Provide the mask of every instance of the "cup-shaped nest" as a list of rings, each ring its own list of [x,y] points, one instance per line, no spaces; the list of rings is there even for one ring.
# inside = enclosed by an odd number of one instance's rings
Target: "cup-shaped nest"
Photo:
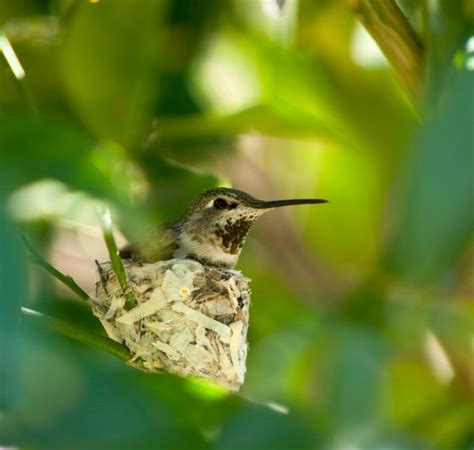
[[[246,368],[247,336],[250,297],[249,280],[237,271],[208,267],[194,261],[173,259],[149,264],[123,261],[128,283],[128,288],[137,300],[137,304],[127,311],[125,295],[109,263],[99,265],[99,279],[96,285],[96,296],[92,304],[93,312],[100,320],[110,338],[122,343],[129,349],[132,356],[130,363],[152,371],[165,371],[182,376],[192,376],[208,380],[236,391],[243,382]]]

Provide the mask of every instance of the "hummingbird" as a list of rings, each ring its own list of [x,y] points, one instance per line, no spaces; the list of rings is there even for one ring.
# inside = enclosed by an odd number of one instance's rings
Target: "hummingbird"
[[[191,201],[184,213],[178,221],[161,226],[154,231],[156,238],[152,236],[148,238],[146,244],[138,247],[134,245],[128,245],[120,251],[120,256],[124,259],[130,259],[137,262],[154,262],[173,258],[182,259],[191,259],[208,266],[231,269],[236,265],[247,235],[250,229],[260,216],[275,208],[292,205],[315,204],[328,203],[325,199],[304,199],[260,200],[245,192],[236,189],[220,187],[212,189],[205,190]]]

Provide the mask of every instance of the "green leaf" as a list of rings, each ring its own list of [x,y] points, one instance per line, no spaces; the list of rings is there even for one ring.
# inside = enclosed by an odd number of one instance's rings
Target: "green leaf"
[[[471,96],[474,86],[472,75],[466,71],[455,74],[451,79],[446,90],[442,106],[426,124],[416,142],[415,152],[408,157],[402,178],[399,221],[387,255],[387,261],[392,270],[408,279],[433,283],[439,280],[456,261],[473,235],[474,219],[474,193],[472,177],[473,160],[472,119],[474,115],[474,108]]]
[[[139,143],[144,131],[151,125],[151,109],[159,91],[157,63],[157,56],[159,42],[158,27],[166,1],[138,0],[131,2],[118,2],[108,1],[79,3],[75,9],[60,51],[64,81],[68,96],[75,111],[80,118],[93,133],[100,138],[113,139],[126,147],[135,146]]]
[[[21,242],[20,237],[15,231],[12,225],[5,215],[4,204],[0,189],[0,283],[1,287],[0,304],[0,378],[1,382],[0,397],[0,414],[3,418],[0,422],[0,439],[3,444],[14,443],[6,439],[9,434],[1,435],[1,423],[5,415],[10,413],[16,406],[20,392],[17,380],[18,366],[21,360],[20,352],[22,344],[22,337],[18,327],[18,321],[20,314],[20,305],[26,300],[27,292],[26,265],[21,250]]]
[[[0,124],[0,164],[4,170],[2,174],[2,186],[6,189],[11,190],[40,179],[51,178],[62,181],[74,189],[85,191],[93,195],[112,199],[119,203],[125,202],[131,198],[132,185],[135,180],[135,171],[121,148],[116,145],[100,144],[68,121],[44,115],[40,117],[25,115],[2,117]]]

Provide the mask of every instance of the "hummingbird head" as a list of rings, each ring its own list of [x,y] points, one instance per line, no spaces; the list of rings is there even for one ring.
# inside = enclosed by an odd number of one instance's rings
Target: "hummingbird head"
[[[204,191],[191,202],[186,211],[176,225],[179,249],[174,257],[189,257],[209,265],[231,268],[235,266],[250,228],[258,218],[266,212],[274,208],[292,205],[326,203],[326,200],[318,199],[295,199],[266,201],[258,199],[242,191],[228,188],[217,188]]]

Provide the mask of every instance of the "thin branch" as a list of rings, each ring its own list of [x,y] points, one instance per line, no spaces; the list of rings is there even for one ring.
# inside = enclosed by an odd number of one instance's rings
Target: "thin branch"
[[[350,5],[356,16],[371,35],[394,69],[397,76],[408,93],[414,104],[418,104],[423,78],[423,60],[424,54],[422,42],[394,0],[348,0]]]
[[[4,57],[9,67],[20,92],[24,98],[27,105],[34,113],[38,112],[34,97],[25,80],[26,73],[8,37],[0,30],[0,52]]]
[[[126,306],[128,310],[132,308],[138,303],[132,292],[129,290],[127,278],[113,234],[112,229],[112,222],[110,212],[106,207],[101,211],[98,212],[104,239],[108,250],[113,272],[114,272],[126,298]]]
[[[51,265],[40,255],[36,251],[30,244],[25,236],[23,235],[23,240],[26,247],[30,253],[31,259],[32,262],[40,266],[66,286],[70,289],[82,300],[87,301],[89,300],[89,296],[74,280],[71,276],[64,274]]]
[[[22,306],[21,311],[25,319],[47,330],[99,349],[108,352],[121,360],[127,362],[131,361],[131,356],[129,350],[125,346],[106,337],[95,333],[88,332],[71,322],[49,316],[34,310]]]

